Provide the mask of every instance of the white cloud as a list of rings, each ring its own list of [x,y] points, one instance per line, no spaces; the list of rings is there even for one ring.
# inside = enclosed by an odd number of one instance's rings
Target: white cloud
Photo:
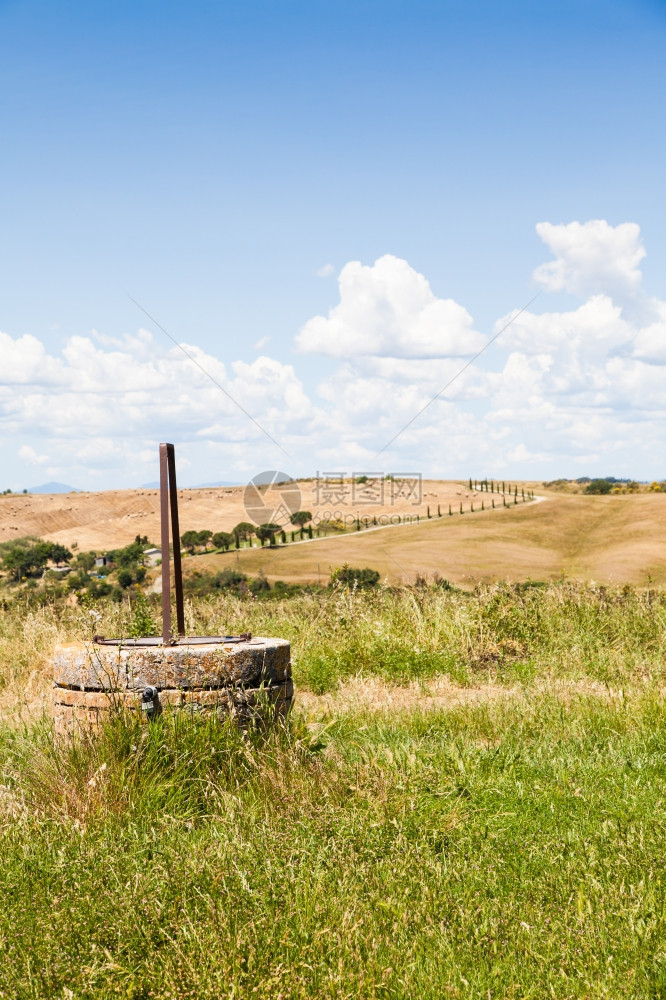
[[[184,345],[196,364],[143,331],[115,339],[98,333],[67,340],[61,354],[49,354],[37,337],[0,335],[3,366],[0,378],[0,439],[15,441],[21,463],[38,464],[49,476],[78,484],[133,485],[153,478],[157,442],[170,438],[179,445],[179,467],[190,461],[195,481],[249,477],[262,467],[311,474],[318,468],[379,471],[418,470],[440,476],[495,473],[519,475],[521,467],[548,478],[569,472],[574,462],[585,473],[662,476],[663,427],[666,414],[666,303],[641,292],[639,264],[643,254],[638,227],[598,222],[538,227],[557,259],[536,272],[547,291],[565,288],[585,295],[576,309],[522,313],[482,358],[460,371],[466,359],[486,342],[461,304],[434,296],[427,280],[403,260],[387,255],[368,267],[351,261],[340,272],[340,300],[327,316],[312,317],[295,339],[300,350],[333,359],[319,385],[304,383],[297,366],[261,354],[250,363],[231,358],[224,361],[196,345]],[[206,371],[294,457],[287,459],[207,376]],[[433,397],[453,379],[442,398]],[[397,435],[396,440],[377,458],[377,453]],[[260,352],[268,337],[254,345]],[[497,331],[508,317],[497,319]]]
[[[335,273],[335,267],[330,263],[326,263],[316,271],[316,275],[319,277],[325,278],[330,276]]]
[[[624,223],[614,227],[604,220],[592,220],[581,224],[576,221],[562,226],[544,222],[537,224],[536,231],[555,256],[556,260],[540,265],[534,272],[534,279],[549,291],[563,290],[583,296],[590,294],[605,293],[615,297],[638,291],[642,277],[639,264],[646,254],[640,239],[640,227],[634,223]]]
[[[305,420],[314,425],[318,417],[291,365],[261,355],[251,364],[234,360],[229,369],[218,359],[194,345],[185,345],[189,354],[226,390],[227,396],[176,348],[167,350],[142,335],[102,347],[98,338],[72,337],[65,344],[60,357],[49,355],[41,342],[31,337],[12,338],[0,333],[4,369],[0,389],[0,427],[7,436],[49,440],[52,462],[71,471],[72,477],[111,468],[144,478],[146,453],[154,451],[156,443],[165,439],[198,442],[205,430],[205,441],[241,441],[265,461],[276,461],[276,448],[262,432],[260,427],[279,442],[291,436]],[[47,459],[26,442],[20,449],[21,461],[33,463]]]
[[[652,310],[652,321],[638,330],[633,342],[633,355],[639,358],[662,363],[666,362],[666,302],[661,302],[657,300],[648,300]]]
[[[338,279],[340,298],[339,304],[329,311],[328,317],[316,316],[306,323],[296,338],[296,347],[304,353],[317,353],[339,358],[357,356],[386,356],[402,358],[436,358],[471,355],[482,347],[486,339],[473,329],[472,319],[467,310],[452,300],[436,298],[426,278],[411,268],[406,261],[391,255],[385,255],[368,267],[355,260],[344,266]]]
[[[574,311],[536,314],[526,311],[517,318],[501,337],[501,344],[505,347],[516,347],[528,354],[563,351],[569,353],[581,351],[603,355],[609,351],[631,342],[635,333],[623,316],[621,308],[605,295],[595,295]],[[496,329],[500,329],[511,318],[507,316],[497,321]]]
[[[0,332],[0,355],[2,359],[2,386],[36,384],[44,386],[54,386],[62,382],[64,377],[64,367],[61,360],[48,356],[42,342],[30,335],[25,335],[14,340],[7,334]]]
[[[524,463],[528,463],[541,462],[548,456],[543,452],[532,453],[525,446],[522,442],[508,452],[507,457],[511,462]]]
[[[261,338],[256,342],[252,345],[255,350],[261,350],[267,345],[270,340],[270,336],[265,336]]]
[[[40,465],[49,461],[49,456],[45,454],[39,455],[33,447],[28,445],[22,445],[18,451],[18,457],[27,464],[32,465]]]

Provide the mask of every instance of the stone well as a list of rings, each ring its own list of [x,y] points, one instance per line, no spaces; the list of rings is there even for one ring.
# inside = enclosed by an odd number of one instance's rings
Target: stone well
[[[208,639],[181,637],[172,645],[164,645],[161,640],[104,640],[58,646],[55,653],[53,702],[55,731],[61,735],[77,728],[94,728],[116,711],[129,711],[149,720],[165,712],[179,711],[194,715],[232,716],[241,724],[259,721],[270,724],[288,713],[293,696],[289,642],[281,639],[216,637]]]

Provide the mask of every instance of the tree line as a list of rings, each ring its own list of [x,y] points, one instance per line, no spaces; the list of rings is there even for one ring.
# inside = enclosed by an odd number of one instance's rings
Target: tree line
[[[189,530],[183,533],[180,540],[184,549],[192,554],[198,549],[208,550],[209,546],[226,551],[232,548],[241,548],[243,543],[250,545],[254,537],[262,544],[275,545],[278,536],[283,544],[288,543],[287,533],[280,524],[268,522],[258,525],[242,520],[231,531]],[[309,538],[313,538],[312,513],[308,511],[298,511],[291,515],[290,523],[295,526],[291,533],[291,541],[295,541],[298,533],[302,539],[307,534]]]

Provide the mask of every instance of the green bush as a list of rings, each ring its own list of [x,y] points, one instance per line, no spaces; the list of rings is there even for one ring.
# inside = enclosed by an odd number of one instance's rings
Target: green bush
[[[358,569],[345,565],[334,571],[331,576],[330,586],[340,585],[341,586],[361,588],[369,588],[374,587],[379,583],[380,575],[378,571],[370,568]]]
[[[584,491],[587,494],[606,495],[611,493],[612,487],[612,483],[606,479],[594,479],[587,484]]]

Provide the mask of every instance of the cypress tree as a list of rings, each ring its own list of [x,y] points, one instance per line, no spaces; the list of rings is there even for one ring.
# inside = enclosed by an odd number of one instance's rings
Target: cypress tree
[[[473,489],[472,484],[472,480],[470,476],[469,481],[469,487],[470,491]]]
[[[451,504],[449,504],[449,516],[452,516],[452,511]]]
[[[482,499],[482,505],[481,510],[484,511],[485,509],[484,502]]]
[[[438,503],[437,510],[437,514],[441,519],[441,511],[440,506]]]
[[[460,514],[463,514],[463,506],[461,501],[460,504]]]
[[[427,507],[427,518],[430,519],[431,517],[429,504]]]
[[[495,509],[495,505],[494,498],[492,498],[492,509]]]

